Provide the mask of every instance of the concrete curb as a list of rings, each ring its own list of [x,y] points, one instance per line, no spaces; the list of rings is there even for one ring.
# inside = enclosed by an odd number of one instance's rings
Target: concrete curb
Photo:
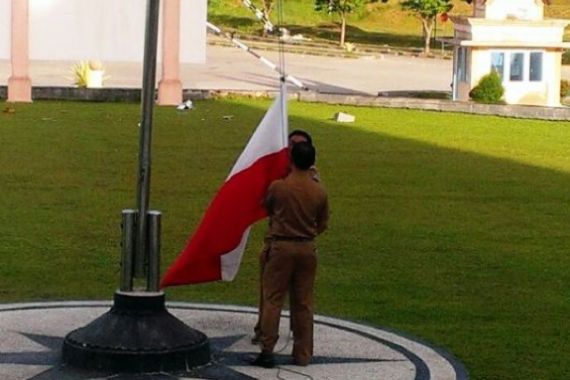
[[[348,51],[338,46],[337,43],[321,43],[309,40],[295,42],[287,42],[282,45],[285,53],[290,53],[345,58],[359,58],[372,56],[377,57],[387,55],[441,59],[452,60],[452,51],[446,49],[444,55],[439,48],[432,48],[432,52],[426,56],[423,52],[423,49],[418,47],[400,47],[388,45],[377,45],[361,43],[355,43],[356,48],[352,51]],[[279,51],[279,41],[275,38],[265,38],[257,36],[245,35],[236,35],[239,39],[255,50],[272,51]],[[232,43],[223,38],[212,35],[208,35],[208,45],[229,47],[234,45]]]
[[[32,100],[58,100],[81,101],[104,102],[139,102],[141,99],[141,88],[84,88],[60,86],[34,86],[32,89]],[[184,99],[204,99],[208,98],[211,91],[207,90],[191,90],[187,89],[182,91]],[[0,86],[0,100],[7,100],[7,86]]]
[[[549,107],[514,105],[481,104],[470,102],[455,102],[443,99],[422,99],[414,96],[414,92],[407,92],[409,97],[378,97],[362,95],[318,93],[310,91],[290,92],[289,97],[304,102],[359,106],[412,109],[445,112],[454,112],[483,115],[491,115],[504,117],[561,121],[570,121],[570,107]],[[53,87],[32,87],[32,96],[33,100],[62,100],[108,102],[140,102],[141,90],[136,88],[111,88],[93,89],[70,87]],[[182,94],[184,99],[198,100],[230,96],[274,97],[277,91],[260,91],[213,90],[185,89]],[[7,86],[0,86],[0,99],[6,100],[7,96]]]
[[[454,102],[449,100],[433,99],[399,98],[374,97],[358,95],[347,95],[327,94],[307,92],[303,93],[299,93],[299,101],[362,106],[367,106],[393,108],[400,108],[449,112],[455,112],[485,115],[490,115],[517,118],[568,121],[570,118],[570,107],[546,107],[534,106],[512,105],[481,104],[470,102]]]

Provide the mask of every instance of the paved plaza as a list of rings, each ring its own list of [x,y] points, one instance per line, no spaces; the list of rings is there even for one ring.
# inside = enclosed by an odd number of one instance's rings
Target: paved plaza
[[[384,329],[328,317],[317,316],[315,322],[315,355],[311,365],[304,367],[292,365],[290,357],[292,343],[285,328],[289,325],[286,314],[282,319],[281,338],[277,345],[277,368],[265,369],[252,366],[248,363],[259,352],[258,348],[250,343],[252,329],[257,317],[255,309],[246,307],[180,303],[168,303],[169,311],[188,325],[205,333],[210,338],[213,360],[211,364],[188,372],[173,374],[123,375],[87,372],[64,366],[60,361],[60,352],[63,339],[68,332],[85,325],[109,310],[110,302],[85,301],[81,302],[58,302],[0,305],[0,379],[5,380],[33,379],[38,380],[94,379],[214,379],[227,380],[272,379],[298,380],[302,379],[353,380],[464,380],[468,378],[464,366],[446,352],[413,338]]]
[[[303,82],[309,89],[329,93],[376,95],[380,91],[425,90],[450,91],[452,64],[451,60],[432,59],[389,55],[349,58],[329,57],[286,53],[285,58],[285,66],[288,73]],[[183,64],[181,68],[183,87],[187,89],[214,90],[236,90],[261,91],[278,89],[278,74],[260,61],[238,48],[209,45],[207,49],[207,62],[203,64]],[[31,61],[30,66],[30,75],[33,86],[71,86],[73,81],[71,71],[74,61]],[[108,77],[104,87],[133,88],[141,86],[142,63],[104,63]],[[10,72],[9,60],[0,61],[0,85],[6,85]],[[279,61],[277,52],[259,52],[277,65]]]
[[[325,93],[375,95],[379,92],[396,91],[450,91],[452,72],[452,61],[448,59],[425,58],[387,54],[383,55],[373,55],[357,58],[344,58],[286,53],[285,58],[285,66],[288,73],[301,81],[311,90]],[[254,91],[276,90],[278,86],[278,77],[277,73],[255,58],[238,48],[208,45],[207,50],[207,60],[205,64],[183,64],[180,69],[184,89],[207,90]],[[73,82],[71,71],[74,61],[31,61],[30,66],[30,74],[33,86],[71,86]],[[105,63],[107,78],[104,87],[115,88],[141,88],[142,63]],[[0,60],[0,85],[6,85],[10,72],[10,61]],[[278,53],[270,51],[258,52],[275,64],[279,62]],[[565,79],[570,79],[570,66],[563,66],[561,76]]]

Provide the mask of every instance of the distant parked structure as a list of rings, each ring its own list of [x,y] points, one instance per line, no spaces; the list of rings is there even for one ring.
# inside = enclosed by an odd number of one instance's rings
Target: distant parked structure
[[[561,55],[565,49],[570,48],[570,43],[563,43],[564,29],[570,20],[544,19],[543,14],[544,2],[540,0],[473,0],[473,13],[472,17],[456,16],[450,17],[454,24],[454,37],[446,42],[454,44],[453,87],[453,100],[468,101],[470,90],[478,84],[480,78],[494,70],[501,76],[505,91],[504,100],[509,104],[520,104],[550,106],[560,106]]]

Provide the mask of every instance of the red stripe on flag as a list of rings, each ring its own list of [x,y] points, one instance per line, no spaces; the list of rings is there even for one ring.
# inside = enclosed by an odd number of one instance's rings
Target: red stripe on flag
[[[235,249],[239,244],[246,229],[254,223],[267,215],[262,203],[268,187],[271,182],[287,175],[289,161],[286,147],[278,152],[262,157],[249,167],[237,173],[225,182],[209,206],[197,230],[177,259],[167,271],[161,283],[162,288],[172,286],[216,281],[221,279],[221,256]]]

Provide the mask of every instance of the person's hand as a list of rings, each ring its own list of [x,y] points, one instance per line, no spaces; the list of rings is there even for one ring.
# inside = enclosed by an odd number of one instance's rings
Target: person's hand
[[[312,179],[316,182],[320,182],[320,176],[317,169],[315,165],[314,165],[310,167],[309,170],[311,174]]]

